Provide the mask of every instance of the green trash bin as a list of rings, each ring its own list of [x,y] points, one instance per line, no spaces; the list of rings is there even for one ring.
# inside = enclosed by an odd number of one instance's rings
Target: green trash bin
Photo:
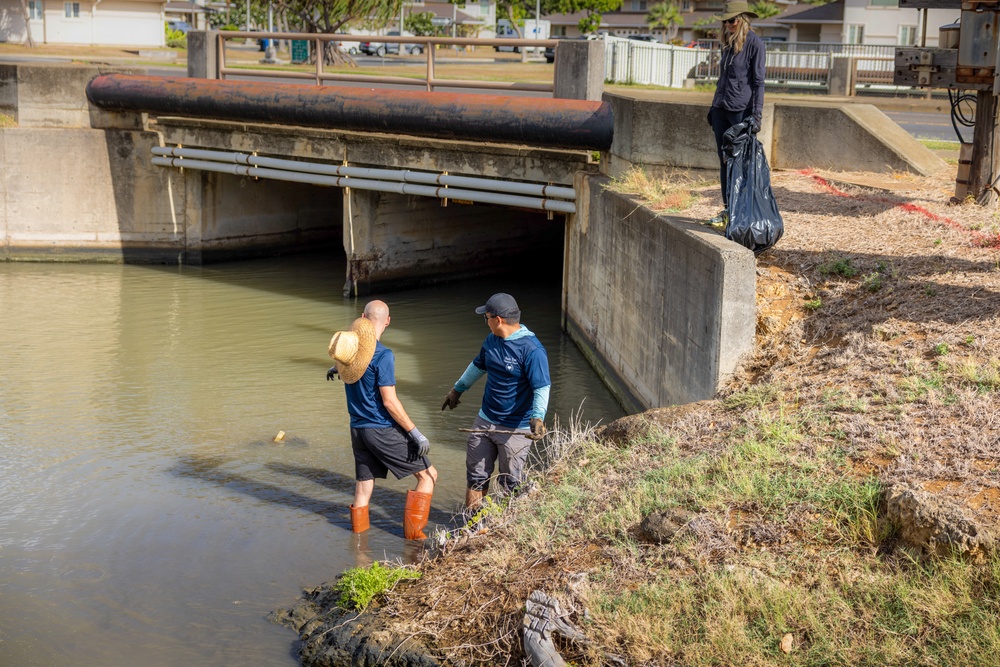
[[[309,58],[309,52],[310,44],[308,40],[292,40],[291,45],[291,59],[293,64],[300,64],[308,62]]]

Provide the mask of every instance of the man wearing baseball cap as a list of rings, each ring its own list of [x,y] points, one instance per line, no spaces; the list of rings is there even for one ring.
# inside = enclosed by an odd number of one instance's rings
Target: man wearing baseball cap
[[[471,510],[479,505],[488,486],[495,464],[499,461],[497,482],[502,492],[509,493],[522,483],[525,465],[532,440],[540,440],[546,432],[544,424],[551,384],[546,350],[534,334],[520,323],[520,310],[514,298],[509,294],[499,293],[490,297],[486,304],[477,308],[476,313],[483,316],[490,331],[479,352],[446,397],[442,409],[457,407],[461,395],[485,374],[487,378],[482,404],[467,443],[467,476],[466,509]]]
[[[388,306],[383,301],[373,300],[366,305],[363,317],[355,320],[348,331],[336,332],[330,342],[329,354],[337,364],[327,372],[328,381],[338,375],[345,383],[352,446],[356,471],[356,491],[351,510],[352,531],[359,534],[369,528],[369,503],[374,487],[375,478],[385,478],[390,470],[398,480],[412,474],[416,479],[416,488],[407,492],[404,514],[404,537],[409,540],[421,540],[427,537],[422,531],[428,522],[431,500],[438,473],[427,457],[430,446],[428,439],[421,434],[407,414],[395,392],[394,353],[379,341],[390,322]]]

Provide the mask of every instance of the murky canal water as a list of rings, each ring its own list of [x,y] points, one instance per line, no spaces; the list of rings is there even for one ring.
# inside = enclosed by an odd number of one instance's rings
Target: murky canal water
[[[0,263],[0,665],[55,666],[295,665],[292,633],[264,620],[269,610],[293,601],[302,587],[327,581],[356,560],[349,538],[354,481],[343,386],[326,380],[328,337],[359,314],[364,304],[339,297],[345,269],[341,261],[312,255],[201,267],[161,267]],[[549,352],[554,385],[548,420],[582,409],[584,420],[607,422],[623,414],[572,343],[559,332],[559,282],[556,277],[540,280],[489,279],[385,295],[393,320],[382,340],[396,353],[398,392],[411,417],[432,443],[431,457],[440,474],[430,524],[448,522],[464,494],[464,434],[457,430],[471,426],[482,390],[481,381],[453,414],[439,411],[443,397],[477,351],[489,329],[472,310],[495,291],[509,291],[520,300],[525,324],[537,333]],[[403,557],[402,508],[411,479],[376,483],[368,545],[374,558]],[[283,445],[272,442],[279,430],[287,433]]]

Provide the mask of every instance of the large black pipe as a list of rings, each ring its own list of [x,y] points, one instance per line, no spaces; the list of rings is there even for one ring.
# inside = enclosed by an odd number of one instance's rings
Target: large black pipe
[[[87,86],[87,98],[96,106],[107,109],[245,122],[273,123],[355,131],[381,132],[480,142],[511,143],[542,147],[594,150],[609,150],[614,132],[611,106],[605,102],[476,94],[405,91],[348,87],[160,77],[120,74],[106,74],[95,77]]]

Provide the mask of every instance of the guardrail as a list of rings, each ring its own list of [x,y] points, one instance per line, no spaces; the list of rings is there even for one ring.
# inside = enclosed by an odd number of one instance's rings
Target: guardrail
[[[522,91],[554,92],[554,83],[503,82],[454,79],[440,79],[435,76],[435,46],[467,46],[472,45],[546,48],[558,44],[556,40],[498,38],[494,39],[394,36],[240,31],[218,31],[218,47],[217,78],[224,79],[228,75],[273,77],[277,74],[285,78],[315,81],[318,86],[324,81],[344,81],[360,83],[389,83],[427,87],[426,91],[433,91],[435,87],[464,88]],[[324,71],[324,53],[328,42],[346,43],[361,42],[412,44],[422,45],[426,63],[426,75],[422,78],[345,74]],[[227,40],[248,39],[301,40],[314,44],[315,71],[311,73],[283,70],[277,73],[272,69],[265,70],[227,66],[225,54],[225,44]]]
[[[855,90],[867,92],[891,92],[899,88],[894,85],[894,45],[861,45],[767,42],[766,47],[766,86],[777,89],[828,90],[835,58],[850,58]],[[682,88],[687,78],[697,81],[713,81],[719,77],[720,47],[717,42],[705,43],[689,48],[608,37],[606,41],[607,81],[618,83],[648,84]]]

